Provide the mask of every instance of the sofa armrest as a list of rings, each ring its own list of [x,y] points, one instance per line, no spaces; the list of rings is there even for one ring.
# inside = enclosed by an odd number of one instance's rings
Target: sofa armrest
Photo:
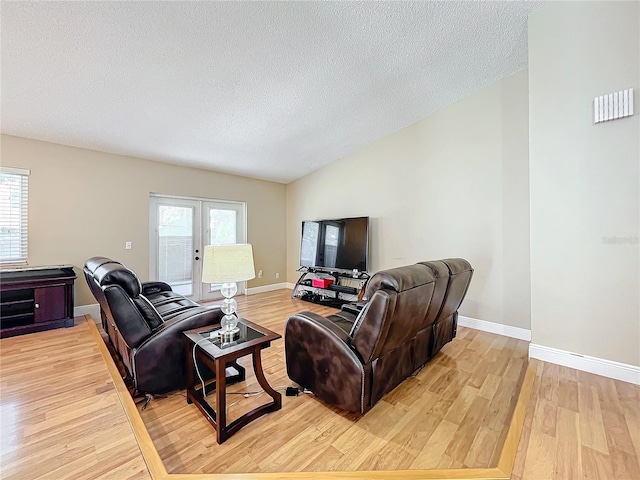
[[[133,364],[135,370],[136,388],[142,392],[149,392],[160,393],[186,387],[186,339],[182,332],[191,329],[219,325],[223,314],[219,307],[207,308],[189,310],[166,322],[155,330],[151,336],[132,352]]]
[[[297,314],[298,316],[302,316],[308,321],[314,322],[317,324],[321,325],[333,334],[340,338],[346,345],[349,345],[351,340],[347,332],[342,328],[328,318],[322,316],[313,312],[308,311]]]
[[[365,367],[347,342],[348,336],[342,329],[323,317],[311,312],[304,312],[290,316],[287,320],[284,333],[287,371],[289,378],[303,387],[310,389],[314,394],[326,402],[354,412],[363,412],[369,397],[368,382],[365,382]]]
[[[149,282],[142,282],[142,294],[146,296],[147,295],[164,291],[172,291],[171,286],[164,282],[156,281]]]
[[[344,311],[355,314],[357,316],[362,310],[366,305],[369,301],[358,301],[356,302],[344,304],[341,306],[341,310]]]

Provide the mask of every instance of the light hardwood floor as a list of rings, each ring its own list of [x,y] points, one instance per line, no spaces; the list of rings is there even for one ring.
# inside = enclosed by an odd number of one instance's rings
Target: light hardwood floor
[[[519,341],[462,328],[457,339],[445,349],[442,365],[437,357],[430,375],[426,368],[382,400],[378,422],[366,419],[375,409],[360,418],[328,409],[311,397],[284,397],[283,410],[266,416],[247,426],[231,439],[244,456],[234,454],[216,464],[230,471],[255,471],[266,466],[312,470],[322,463],[327,470],[351,457],[359,466],[366,463],[377,469],[406,465],[411,455],[437,466],[496,465],[496,447],[504,437],[505,411],[512,408],[513,397],[499,393],[502,384],[519,379],[517,360],[527,361]],[[103,361],[87,324],[82,321],[75,327],[0,340],[0,477],[4,479],[124,478],[150,478]],[[532,394],[527,409],[512,475],[513,480],[580,479],[640,480],[640,387],[541,362],[531,362],[536,368]],[[187,465],[199,465],[200,471],[213,466],[212,452],[219,450],[212,429],[201,414],[178,393],[163,399],[155,399],[143,415],[170,472]],[[289,299],[287,290],[241,298],[239,312],[275,331],[290,312],[311,309],[327,314],[331,310]],[[271,385],[289,385],[288,380],[267,364],[268,352],[277,352],[278,344],[264,351],[265,367]],[[268,435],[281,438],[289,450],[260,448]],[[286,413],[287,409],[296,413],[285,423],[271,420]],[[437,478],[471,478],[454,470]],[[203,445],[181,451],[184,439]],[[474,360],[478,357],[493,359],[491,369]],[[242,399],[232,410],[261,399]],[[387,444],[397,441],[403,446],[400,454]],[[451,385],[460,385],[467,380],[455,399]],[[172,474],[167,478],[188,480],[192,476]],[[338,432],[342,432],[335,446],[327,442]],[[465,423],[478,425],[457,435]],[[169,411],[173,401],[182,413]],[[250,437],[259,428],[263,438]],[[290,433],[289,423],[298,431],[291,438]],[[418,468],[415,458],[407,468]],[[332,419],[320,429],[314,425]],[[362,471],[361,479],[374,477]],[[409,410],[416,415],[403,420]],[[401,478],[387,474],[376,478]],[[298,442],[306,442],[307,448],[301,448]],[[316,446],[325,454],[319,458]],[[148,448],[151,440],[140,443]]]
[[[76,326],[15,337],[0,340],[0,477],[4,480],[29,480],[39,478],[55,480],[104,478],[118,480],[151,478],[100,352],[85,320],[76,318]]]
[[[449,344],[414,377],[407,380],[385,397],[365,415],[348,414],[324,404],[310,395],[283,398],[283,408],[253,422],[221,445],[216,444],[213,430],[194,405],[187,405],[183,392],[177,392],[164,398],[156,398],[141,415],[169,473],[236,473],[259,472],[391,470],[459,468],[496,466],[527,365],[527,342],[460,327],[456,341]],[[286,290],[239,299],[239,314],[278,333],[282,333],[287,315],[306,309],[322,314],[331,313],[332,309],[290,298]],[[284,358],[284,341],[279,339],[263,352],[263,364],[266,376],[272,386],[283,388],[294,384],[287,378]],[[265,396],[245,398],[234,394],[228,414],[231,420],[265,400]],[[240,361],[247,367],[247,382],[230,387],[229,391],[248,392],[260,390],[252,370],[249,356]]]
[[[512,475],[512,480],[564,480],[569,479],[640,480],[640,387],[635,385],[552,364],[540,362],[538,368]]]

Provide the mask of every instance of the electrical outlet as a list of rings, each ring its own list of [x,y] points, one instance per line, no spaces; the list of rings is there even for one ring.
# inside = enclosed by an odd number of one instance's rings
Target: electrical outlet
[[[263,272],[264,271],[260,270],[258,272],[258,278],[262,278],[263,274]]]
[[[127,250],[131,250],[132,248],[132,243],[131,241],[127,241],[126,243],[125,241],[125,249]]]
[[[278,271],[275,275],[275,278],[278,279],[279,279],[280,274],[279,273]]]

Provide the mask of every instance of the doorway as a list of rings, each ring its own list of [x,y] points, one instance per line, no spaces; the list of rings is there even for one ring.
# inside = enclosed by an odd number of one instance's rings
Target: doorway
[[[218,245],[240,243],[246,243],[246,204],[242,202],[234,202],[184,197],[175,197],[150,194],[150,279],[167,283],[175,291],[195,301],[204,301],[222,298],[219,284],[205,284],[201,282],[203,250],[205,245]],[[245,283],[238,283],[238,292],[244,292]]]

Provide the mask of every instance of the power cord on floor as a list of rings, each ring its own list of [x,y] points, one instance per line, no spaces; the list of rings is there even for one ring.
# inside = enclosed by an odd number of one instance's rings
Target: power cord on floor
[[[211,337],[206,337],[195,342],[192,350],[192,354],[194,366],[200,382],[201,380],[203,397],[207,396],[205,383],[203,377],[202,377],[197,364],[196,353],[197,346],[204,341],[209,341]],[[278,386],[273,389],[277,391],[286,391],[286,396],[296,396],[300,393],[313,394],[313,392],[304,388],[300,389],[297,387],[292,387],[284,385],[286,386]],[[230,395],[242,395],[246,398],[263,394],[264,390],[248,392],[226,392]],[[241,400],[227,406],[230,407],[240,402]]]
[[[305,389],[299,389],[298,387],[282,386],[278,386],[273,389],[277,391],[286,391],[286,396],[296,396],[300,393],[310,394],[313,395],[312,391]],[[258,391],[248,392],[227,392],[227,394],[232,395],[243,395],[244,398],[248,398],[254,396],[258,396],[266,392],[263,390]],[[241,402],[243,400],[241,399],[228,405],[227,408],[229,408]]]
[[[199,369],[197,364],[196,353],[196,349],[198,345],[204,341],[209,341],[209,337],[206,337],[199,340],[194,344],[192,352],[194,366],[199,379],[200,379],[202,386],[202,392],[204,397],[206,397],[206,392],[205,383]]]

